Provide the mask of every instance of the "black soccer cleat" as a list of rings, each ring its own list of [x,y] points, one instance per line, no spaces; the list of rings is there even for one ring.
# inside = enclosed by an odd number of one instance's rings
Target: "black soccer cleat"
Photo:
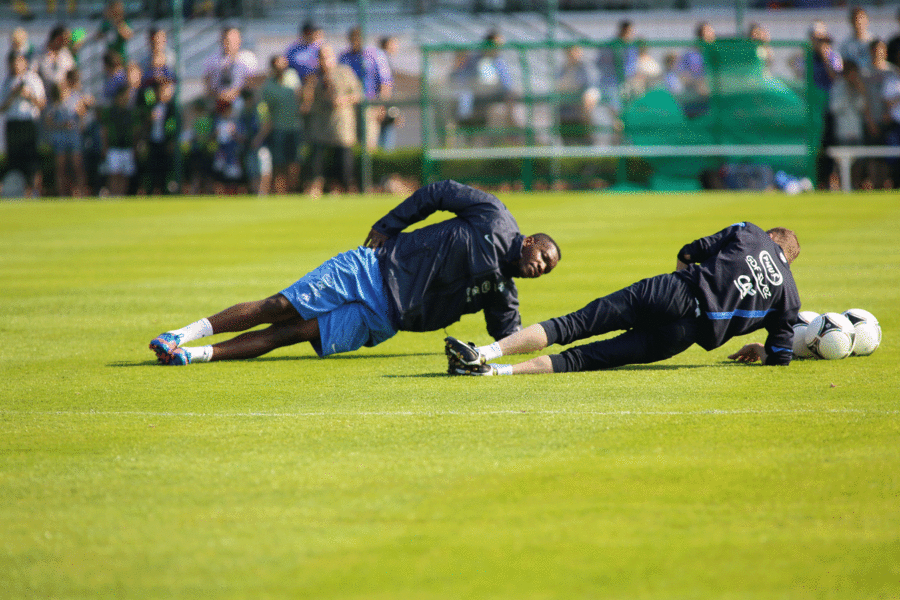
[[[448,374],[451,375],[476,376],[492,376],[496,374],[492,365],[486,364],[466,365],[455,359],[450,357],[448,361]]]
[[[455,361],[464,366],[470,367],[475,366],[484,365],[486,361],[484,356],[479,352],[473,343],[466,344],[452,337],[447,337],[445,340],[445,352],[451,364]]]

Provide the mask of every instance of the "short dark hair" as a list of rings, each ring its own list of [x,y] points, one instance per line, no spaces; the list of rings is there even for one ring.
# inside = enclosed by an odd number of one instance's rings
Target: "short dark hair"
[[[67,29],[64,25],[60,24],[56,24],[50,31],[48,35],[48,42],[66,33]]]
[[[548,245],[552,247],[556,250],[557,256],[557,260],[561,260],[561,251],[559,246],[552,237],[547,234],[543,233],[538,233],[530,235],[538,244]]]
[[[496,28],[491,30],[484,36],[484,42],[492,44],[497,44],[502,37],[501,32]]]
[[[120,53],[116,51],[112,50],[107,50],[103,56],[103,62],[104,66],[109,68],[122,66],[124,62]]]
[[[776,244],[780,246],[790,264],[796,259],[800,252],[800,246],[799,241],[794,231],[788,229],[783,227],[776,227],[766,231]]]

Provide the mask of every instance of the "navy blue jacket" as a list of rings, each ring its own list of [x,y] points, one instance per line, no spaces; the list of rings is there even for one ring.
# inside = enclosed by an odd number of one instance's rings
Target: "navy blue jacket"
[[[767,354],[766,364],[789,364],[792,354],[793,324],[797,322],[800,299],[790,268],[781,248],[759,227],[750,223],[737,223],[713,235],[699,239],[683,247],[677,255],[689,267],[675,274],[688,282],[694,292],[709,326],[697,343],[707,351],[719,347],[731,338],[764,328],[769,332],[764,346]]]
[[[517,273],[516,264],[521,255],[524,237],[519,231],[517,223],[505,206],[491,194],[449,180],[431,184],[421,188],[376,223],[372,228],[390,237],[379,251],[381,270],[393,308],[391,321],[398,330],[422,332],[441,329],[459,320],[462,315],[484,311],[488,333],[498,340],[521,328],[517,290],[512,278]],[[457,217],[408,232],[402,232],[409,226],[425,219],[438,210],[453,212]]]

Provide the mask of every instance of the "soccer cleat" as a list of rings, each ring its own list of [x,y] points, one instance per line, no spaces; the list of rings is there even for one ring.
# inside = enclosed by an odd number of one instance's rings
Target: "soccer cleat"
[[[190,354],[182,348],[177,348],[168,356],[166,360],[160,359],[160,363],[169,366],[185,366],[191,364]]]
[[[496,374],[493,365],[487,364],[466,365],[455,359],[450,356],[448,363],[448,375],[455,375],[482,376],[492,376]]]
[[[447,337],[445,340],[445,352],[448,358],[451,362],[456,361],[464,366],[473,366],[484,365],[486,361],[485,357],[479,352],[473,343],[466,344],[452,337]]]
[[[175,350],[177,349],[182,339],[181,336],[167,332],[159,335],[150,342],[149,348],[155,352],[158,360],[164,364],[168,363]]]

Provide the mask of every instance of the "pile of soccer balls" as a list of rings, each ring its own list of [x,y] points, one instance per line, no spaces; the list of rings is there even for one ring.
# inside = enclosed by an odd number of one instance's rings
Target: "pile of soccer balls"
[[[795,358],[814,358],[830,360],[842,359],[852,355],[865,356],[872,354],[880,344],[882,333],[877,319],[869,312],[862,309],[854,308],[841,313],[829,312],[821,314],[810,311],[802,311],[798,314],[800,321],[794,325],[793,354]]]

